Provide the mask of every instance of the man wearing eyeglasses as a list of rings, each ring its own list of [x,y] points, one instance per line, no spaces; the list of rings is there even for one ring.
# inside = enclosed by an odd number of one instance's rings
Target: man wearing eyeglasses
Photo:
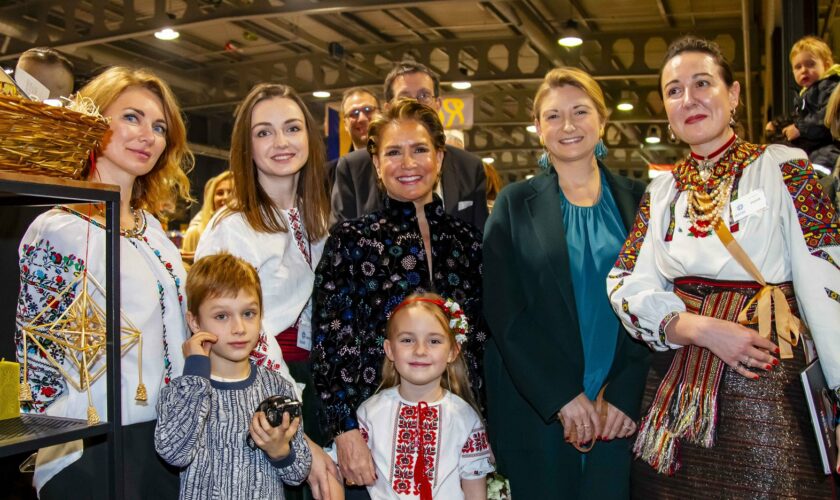
[[[486,201],[486,178],[480,158],[454,146],[447,145],[441,172],[441,179],[434,191],[442,198],[446,212],[471,224],[482,231],[488,215]],[[382,208],[384,194],[379,189],[375,170],[370,156],[364,146],[340,158],[336,167],[336,175],[332,193],[332,223],[357,218]],[[441,105],[439,76],[425,65],[411,61],[402,61],[386,76],[384,88],[385,100],[390,103],[399,98],[413,98],[437,111]]]
[[[345,129],[350,136],[352,144],[349,152],[366,150],[368,136],[368,126],[379,109],[379,102],[377,97],[369,90],[363,87],[353,87],[343,92],[341,107]],[[336,168],[339,158],[327,161],[326,166],[330,189],[334,185],[336,174]]]

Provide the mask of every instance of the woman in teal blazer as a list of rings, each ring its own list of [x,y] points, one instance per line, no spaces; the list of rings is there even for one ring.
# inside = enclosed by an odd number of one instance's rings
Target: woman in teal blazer
[[[535,123],[546,153],[541,160],[545,171],[533,178],[510,185],[500,193],[484,231],[484,311],[494,339],[486,346],[485,363],[488,409],[488,431],[500,472],[510,479],[513,498],[628,498],[631,449],[649,362],[649,350],[627,335],[610,307],[604,282],[632,225],[645,186],[636,181],[612,175],[596,157],[596,150],[602,150],[606,110],[600,86],[585,72],[572,68],[560,68],[549,71],[534,100]],[[583,448],[595,443],[590,453],[581,453],[574,445]],[[603,403],[595,402],[603,387]]]

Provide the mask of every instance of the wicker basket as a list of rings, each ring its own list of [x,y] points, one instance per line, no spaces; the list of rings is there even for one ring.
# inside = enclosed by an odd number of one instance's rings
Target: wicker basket
[[[91,151],[100,143],[109,126],[106,119],[87,115],[64,108],[53,106],[14,96],[0,95],[0,171],[34,174],[76,179],[80,176]]]

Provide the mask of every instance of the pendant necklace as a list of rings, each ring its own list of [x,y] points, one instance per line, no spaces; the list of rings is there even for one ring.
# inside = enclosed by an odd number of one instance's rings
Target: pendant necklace
[[[690,152],[691,157],[697,162],[697,170],[703,182],[707,181],[711,175],[715,164],[716,163],[712,160],[730,148],[734,143],[737,137],[734,132],[728,141],[721,147],[705,157],[694,152]]]

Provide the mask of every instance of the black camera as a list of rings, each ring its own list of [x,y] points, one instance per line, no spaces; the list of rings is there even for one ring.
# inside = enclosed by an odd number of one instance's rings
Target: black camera
[[[276,427],[282,423],[284,413],[288,413],[290,417],[290,421],[296,417],[300,417],[302,413],[302,404],[295,399],[287,396],[275,395],[267,398],[260,403],[254,412],[264,412],[267,420],[271,426]],[[247,445],[252,449],[256,449],[256,445],[249,433],[247,439]]]

